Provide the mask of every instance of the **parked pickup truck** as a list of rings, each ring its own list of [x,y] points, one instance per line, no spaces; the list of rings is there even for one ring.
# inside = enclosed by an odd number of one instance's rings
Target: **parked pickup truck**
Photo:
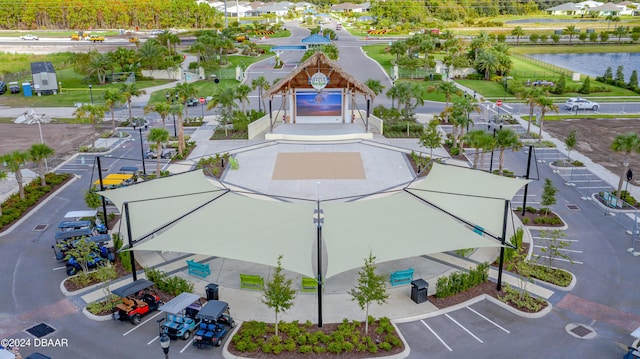
[[[20,37],[23,40],[39,40],[39,37],[31,34],[27,34]]]
[[[103,36],[93,35],[91,36],[90,36],[88,40],[95,43],[96,42],[104,42],[105,38]]]

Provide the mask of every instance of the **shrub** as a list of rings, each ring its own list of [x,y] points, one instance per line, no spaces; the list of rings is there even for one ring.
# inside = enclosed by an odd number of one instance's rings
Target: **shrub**
[[[443,298],[448,297],[467,290],[479,284],[486,282],[488,279],[488,269],[489,267],[487,263],[478,264],[478,266],[474,269],[472,269],[467,272],[455,272],[446,277],[442,277],[438,278],[437,285],[436,297]]]
[[[175,277],[177,276],[170,277],[164,272],[155,269],[145,268],[145,273],[147,278],[155,284],[158,289],[168,294],[174,295],[178,295],[184,292],[192,292],[194,284],[180,277]]]
[[[539,217],[534,219],[534,224],[553,225],[559,225],[563,224],[562,220],[558,217],[554,216],[555,217]]]

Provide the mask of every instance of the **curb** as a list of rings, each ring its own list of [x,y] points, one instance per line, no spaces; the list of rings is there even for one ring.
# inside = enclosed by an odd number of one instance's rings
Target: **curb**
[[[240,328],[243,322],[236,322],[236,325],[234,329],[230,334],[229,332],[227,339],[224,344],[222,350],[222,354],[223,358],[230,359],[241,359],[246,357],[244,357],[236,356],[228,351],[228,347],[231,340]]]
[[[59,188],[54,192],[50,193],[48,197],[44,200],[39,203],[39,204],[24,215],[16,222],[12,226],[5,230],[0,233],[0,237],[10,234],[13,230],[19,226],[31,216],[31,215],[39,210],[47,203],[52,199],[57,196],[57,194],[67,188],[73,182],[78,179],[78,175],[73,175],[71,179],[65,184]]]
[[[567,292],[573,290],[573,289],[577,283],[577,278],[573,273],[568,271],[568,270],[560,268],[553,268],[557,269],[562,270],[572,275],[572,280],[568,286],[564,287],[551,283],[540,280],[533,279],[535,284],[540,284],[545,285],[560,291],[564,291]]]
[[[73,275],[75,276],[70,276],[61,281],[60,286],[60,290],[66,297],[75,296],[85,292],[86,291],[92,291],[99,287],[103,282],[93,284],[93,285],[82,288],[71,292],[66,289],[65,284],[66,281],[77,276],[78,275]]]
[[[107,315],[99,316],[93,314],[88,311],[85,306],[82,310],[83,315],[89,319],[92,320],[100,322],[108,321],[112,319],[111,315]]]

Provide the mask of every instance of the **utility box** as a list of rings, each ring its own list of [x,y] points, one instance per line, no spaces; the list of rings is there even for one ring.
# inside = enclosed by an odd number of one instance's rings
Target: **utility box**
[[[216,284],[211,283],[205,286],[206,297],[208,301],[211,300],[218,300],[219,298],[219,286]]]
[[[419,304],[427,301],[428,294],[427,294],[429,283],[422,279],[417,279],[411,282],[411,299],[417,304]]]
[[[579,82],[580,80],[580,73],[575,72],[573,73],[572,74],[572,81]]]

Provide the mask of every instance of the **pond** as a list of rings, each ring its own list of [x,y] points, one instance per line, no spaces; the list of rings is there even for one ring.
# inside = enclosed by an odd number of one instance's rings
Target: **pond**
[[[584,53],[582,54],[530,54],[528,56],[548,63],[593,77],[599,76],[603,76],[607,67],[611,67],[614,78],[618,66],[624,66],[624,79],[627,83],[634,69],[640,74],[640,53]]]

